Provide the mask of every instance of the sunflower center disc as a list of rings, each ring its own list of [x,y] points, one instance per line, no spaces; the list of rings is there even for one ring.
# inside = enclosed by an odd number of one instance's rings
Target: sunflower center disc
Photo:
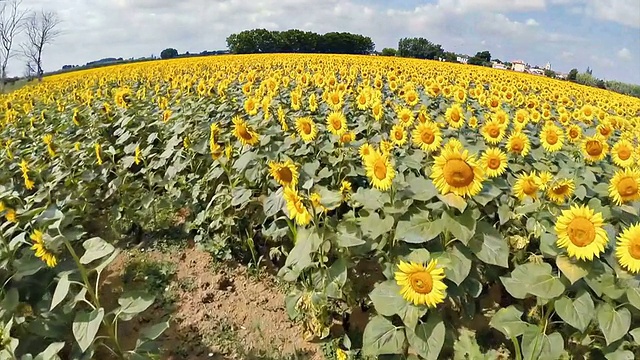
[[[551,145],[555,145],[558,141],[558,137],[556,133],[554,132],[549,132],[547,135],[547,140],[546,138],[547,143]]]
[[[626,147],[618,150],[618,157],[622,160],[628,160],[631,156],[631,151],[627,148]]]
[[[640,239],[632,239],[628,246],[628,250],[631,257],[637,260],[640,260]]]
[[[488,167],[493,170],[497,170],[500,167],[501,163],[500,159],[496,158],[491,158],[488,163]]]
[[[595,227],[591,221],[583,217],[577,217],[570,222],[567,230],[570,241],[575,245],[579,247],[584,247],[590,244],[594,241],[596,232]]]
[[[387,167],[384,161],[380,160],[377,160],[374,165],[374,175],[380,180],[382,180],[386,178],[387,174]]]
[[[569,133],[570,137],[573,138],[577,138],[579,135],[578,130],[574,129],[571,129]]]
[[[458,112],[457,111],[453,111],[451,114],[451,118],[454,122],[458,122],[460,120],[460,116]]]
[[[290,169],[286,167],[282,168],[278,171],[278,174],[280,178],[283,182],[288,184],[292,182],[293,178],[293,175]]]
[[[421,137],[422,142],[426,144],[432,144],[435,139],[435,137],[433,133],[430,131],[426,130],[422,132]]]
[[[497,138],[500,134],[500,130],[496,127],[493,127],[488,130],[488,134],[493,138]]]
[[[252,138],[252,134],[249,133],[246,127],[247,126],[239,126],[239,133],[240,137],[246,140],[251,140]]]
[[[603,150],[603,148],[602,144],[598,141],[588,141],[586,144],[586,150],[589,155],[593,156],[597,156],[601,154]]]
[[[433,280],[431,275],[427,272],[418,272],[410,275],[411,286],[414,291],[420,294],[428,294],[432,291],[433,285]]]
[[[443,170],[443,174],[446,182],[451,186],[456,187],[464,187],[469,185],[473,182],[474,178],[474,173],[472,167],[463,160],[461,159],[450,159],[444,166]]]
[[[559,195],[564,195],[568,190],[568,185],[563,185],[555,187],[552,190],[554,194]]]
[[[402,140],[403,138],[403,134],[402,130],[396,130],[395,132],[395,136],[396,140]]]
[[[512,150],[519,153],[522,151],[524,146],[521,140],[516,140],[512,145]]]
[[[301,126],[303,133],[307,134],[307,135],[311,133],[311,124],[310,124],[307,122],[303,122],[301,125]]]
[[[524,182],[523,187],[523,191],[525,194],[530,196],[537,192],[538,188],[538,187],[535,182],[531,180],[528,180]]]
[[[331,121],[332,127],[336,130],[340,130],[342,127],[342,122],[337,117],[333,117]]]
[[[617,186],[617,189],[620,195],[625,196],[631,196],[637,193],[638,191],[638,185],[634,178],[630,177],[626,177],[622,179],[621,179]]]

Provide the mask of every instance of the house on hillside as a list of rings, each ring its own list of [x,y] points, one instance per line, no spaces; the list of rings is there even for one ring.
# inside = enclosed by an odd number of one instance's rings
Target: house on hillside
[[[467,64],[470,57],[466,55],[457,55],[456,57],[456,61],[463,64]]]
[[[498,62],[492,62],[492,68],[496,69],[505,70],[508,68],[503,64]]]
[[[526,64],[524,61],[520,60],[515,60],[513,61],[512,62],[513,70],[519,72],[525,72],[526,68]]]

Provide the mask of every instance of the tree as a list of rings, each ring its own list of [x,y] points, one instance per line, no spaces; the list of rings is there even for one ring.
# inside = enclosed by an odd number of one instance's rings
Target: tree
[[[476,53],[475,57],[476,57],[483,60],[486,63],[490,63],[491,61],[491,56],[490,52],[485,50],[486,51],[478,52]]]
[[[383,57],[384,56],[396,56],[397,54],[397,53],[396,49],[390,48],[383,48],[381,53]]]
[[[27,40],[22,46],[23,52],[28,61],[34,64],[39,81],[43,77],[42,61],[42,57],[44,46],[53,42],[61,33],[57,28],[60,23],[60,20],[55,12],[42,10],[41,13],[33,12],[26,18],[25,25]]]
[[[169,59],[173,58],[178,57],[178,52],[176,49],[172,48],[166,48],[168,49],[164,49],[160,54],[161,59]]]
[[[2,81],[1,85],[4,89],[5,81],[7,76],[6,71],[9,59],[13,57],[15,54],[13,47],[15,36],[19,34],[23,28],[25,19],[28,11],[20,9],[22,0],[11,0],[4,3],[4,4],[0,10],[0,77]]]
[[[576,81],[578,73],[578,70],[576,68],[572,68],[574,69],[571,69],[569,73],[568,72],[567,80],[572,81]]]
[[[423,59],[431,59],[431,60],[443,57],[444,51],[440,44],[436,44],[424,38],[403,38],[399,40],[398,49],[398,56]]]
[[[485,64],[485,63],[484,59],[476,56],[474,56],[470,58],[469,59],[467,63],[467,64],[471,65],[484,66]]]
[[[547,77],[554,78],[556,77],[556,73],[554,71],[545,69],[544,71],[544,75]]]
[[[458,62],[457,60],[457,56],[455,53],[451,52],[444,52],[442,56],[443,59],[448,62]]]

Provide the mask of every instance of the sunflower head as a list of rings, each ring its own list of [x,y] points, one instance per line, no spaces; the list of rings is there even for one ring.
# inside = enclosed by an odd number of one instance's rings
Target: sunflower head
[[[431,260],[426,266],[420,263],[400,261],[397,272],[395,272],[395,279],[397,283],[401,288],[400,292],[405,300],[417,306],[426,306],[434,309],[438,304],[443,302],[446,296],[446,292],[447,287],[443,280],[445,276],[443,269],[437,267],[437,260]]]
[[[385,191],[389,189],[396,174],[394,169],[389,159],[389,155],[375,151],[368,156],[364,160],[365,163],[366,173],[373,187],[380,190]]]
[[[562,179],[556,181],[547,187],[547,195],[550,200],[558,204],[562,204],[574,193],[575,189],[575,182],[571,179]]]
[[[557,242],[558,247],[566,249],[569,256],[574,257],[580,260],[591,260],[603,253],[608,243],[608,236],[603,227],[604,220],[601,213],[596,212],[587,206],[573,206],[569,209],[563,211],[560,217],[556,221],[555,230],[558,237]]]
[[[316,137],[318,132],[317,127],[311,118],[312,117],[302,117],[296,119],[296,129],[301,138],[307,143],[313,141]]]
[[[629,272],[633,274],[640,274],[640,223],[636,223],[626,229],[618,236],[615,255],[620,265]]]
[[[436,151],[439,147],[442,141],[441,130],[435,123],[431,122],[426,122],[424,123],[420,123],[412,132],[412,143],[421,149],[426,152],[432,152]]]
[[[288,187],[294,187],[298,184],[299,173],[297,168],[295,164],[290,160],[286,160],[285,162],[271,162],[268,164],[270,173],[276,182],[283,186]]]
[[[507,161],[507,155],[498,148],[488,148],[483,154],[480,160],[481,165],[488,177],[492,178],[497,177],[503,174],[506,170],[508,164]]]
[[[444,148],[440,156],[436,157],[432,170],[431,177],[436,187],[441,194],[445,195],[449,193],[464,197],[477,195],[483,188],[482,182],[485,175],[483,169],[477,163],[475,156],[469,154],[468,150],[451,150]]]
[[[519,175],[514,185],[513,189],[517,197],[521,200],[527,198],[538,199],[538,192],[541,188],[543,184],[541,180],[537,175],[535,171],[529,173],[524,173]]]
[[[614,175],[610,181],[608,191],[609,189],[609,197],[618,205],[625,203],[632,202],[640,199],[640,170],[636,169],[627,168],[622,170],[618,170]]]

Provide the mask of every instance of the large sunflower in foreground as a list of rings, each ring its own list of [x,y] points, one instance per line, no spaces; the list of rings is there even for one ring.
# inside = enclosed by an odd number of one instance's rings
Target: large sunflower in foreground
[[[433,180],[434,184],[441,194],[445,195],[449,193],[453,193],[459,196],[476,196],[482,189],[482,183],[485,175],[483,169],[477,163],[475,156],[469,154],[468,150],[461,150],[453,151],[449,149],[443,149],[442,154],[436,157],[432,168],[432,172],[430,176]]]
[[[503,174],[506,170],[508,164],[507,159],[507,155],[498,148],[488,148],[483,154],[480,159],[480,163],[488,177],[491,178],[497,177]]]
[[[395,279],[397,283],[401,288],[400,292],[405,300],[417,306],[424,305],[434,308],[445,300],[447,285],[442,281],[445,277],[443,268],[437,268],[437,260],[431,260],[427,266],[419,263],[399,261],[398,270],[400,271],[395,272]]]
[[[440,129],[435,123],[427,121],[427,122],[418,124],[412,132],[412,140],[413,144],[421,149],[426,152],[433,152],[437,150],[442,142],[442,138]]]
[[[367,175],[373,187],[379,190],[385,191],[391,187],[393,179],[395,178],[395,171],[389,159],[388,154],[382,154],[377,151],[373,151],[370,155],[366,157],[364,161]]]
[[[574,257],[580,260],[591,260],[603,253],[608,242],[608,236],[603,227],[604,220],[601,213],[597,213],[592,209],[587,206],[572,206],[570,209],[562,211],[561,215],[556,221],[555,230],[558,238],[557,243],[558,247],[566,249],[569,256]]]
[[[626,169],[617,171],[610,181],[608,190],[610,198],[618,205],[625,203],[632,202],[640,199],[640,170],[628,168]]]
[[[57,260],[55,254],[48,249],[47,248],[44,239],[44,235],[40,230],[35,230],[33,234],[30,237],[33,242],[31,249],[35,251],[35,256],[39,258],[46,263],[48,267],[55,267],[57,264]]]
[[[562,204],[571,196],[572,196],[575,190],[575,182],[571,179],[562,179],[556,181],[547,187],[547,197],[552,201],[558,204]]]
[[[305,142],[310,142],[314,140],[318,132],[317,127],[311,118],[312,117],[302,117],[296,119],[296,129],[298,133]]]
[[[292,161],[288,159],[284,162],[271,162],[268,164],[270,173],[273,178],[277,182],[281,185],[295,188],[298,182],[299,177],[299,173],[297,167]]]
[[[232,119],[234,126],[233,135],[244,145],[255,145],[259,140],[259,135],[251,129],[249,125],[241,118],[241,117],[237,116]]]
[[[634,164],[633,149],[633,144],[628,140],[624,139],[619,141],[612,147],[611,154],[613,161],[617,166],[625,168],[632,166]]]
[[[636,223],[625,230],[618,236],[617,240],[616,251],[615,253],[620,265],[632,274],[640,274],[640,223]]]
[[[582,145],[582,151],[586,162],[593,163],[602,160],[606,156],[609,146],[605,139],[600,136],[596,135],[597,136],[589,137],[585,138]]]
[[[540,179],[537,175],[535,171],[528,173],[524,173],[519,175],[513,187],[513,189],[518,199],[523,200],[528,197],[529,197],[535,200],[538,196],[538,190],[540,190],[542,186],[542,183]]]

